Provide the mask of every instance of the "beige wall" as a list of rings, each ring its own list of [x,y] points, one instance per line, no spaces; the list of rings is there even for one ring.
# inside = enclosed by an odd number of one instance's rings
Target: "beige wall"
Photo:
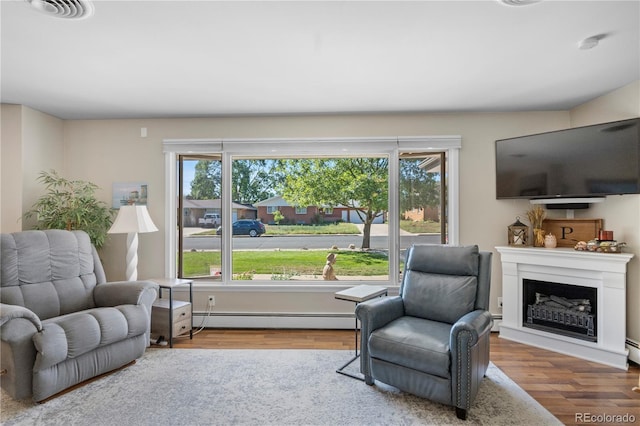
[[[640,117],[640,79],[609,93],[577,107],[570,111],[571,127],[575,127],[621,120]]]
[[[50,115],[19,105],[10,105],[2,104],[2,128],[1,163],[2,189],[0,199],[2,220],[1,225],[2,232],[14,232],[30,228],[30,223],[22,224],[21,215],[28,210],[43,192],[43,186],[37,182],[38,176],[41,171],[54,169],[63,174],[64,140],[64,121]]]
[[[0,147],[0,231],[5,233],[20,231],[22,226],[19,220],[22,213],[22,202],[23,196],[20,176],[22,172],[22,122],[21,115],[22,107],[18,105],[11,105],[3,104],[0,111],[1,134]]]
[[[529,206],[526,201],[495,201],[494,143],[496,139],[569,127],[569,112],[547,112],[467,114],[409,114],[330,116],[218,118],[181,119],[66,121],[65,126],[65,151],[66,171],[71,177],[90,180],[103,188],[103,199],[110,203],[110,189],[113,182],[143,181],[149,184],[149,212],[161,231],[165,218],[164,159],[161,140],[173,138],[255,138],[340,137],[430,135],[462,135],[460,191],[460,229],[461,243],[478,243],[483,250],[494,251],[494,246],[505,244],[507,229],[517,215],[522,216]],[[217,297],[216,310],[230,312],[351,312],[354,306],[333,300],[333,293],[281,293],[266,305],[264,295],[223,291]],[[164,236],[162,232],[140,235],[138,276],[145,278],[164,275]],[[115,235],[110,237],[101,253],[109,279],[124,278],[125,236]],[[501,293],[501,272],[497,253],[493,264],[492,311],[498,313],[497,298]],[[215,288],[197,287],[196,310],[204,308],[206,294],[218,294]],[[140,138],[140,127],[147,127],[148,137]]]
[[[609,196],[603,204],[595,204],[587,211],[576,213],[576,217],[591,218],[603,218],[603,225],[606,229],[614,231],[614,239],[628,243],[625,251],[636,254],[628,266],[627,293],[627,336],[636,341],[640,341],[640,309],[637,304],[640,299],[640,195],[626,195],[622,196]],[[571,122],[574,127],[640,117],[640,81],[635,82],[580,106],[571,111]]]
[[[64,121],[44,113],[25,107],[23,111],[23,171],[22,175],[23,199],[23,211],[28,211],[44,191],[43,185],[38,181],[38,177],[42,171],[56,170],[60,175],[65,176],[64,157]],[[35,218],[31,218],[29,223],[22,224],[25,229],[30,227]]]
[[[526,200],[495,200],[494,141],[498,139],[638,116],[638,82],[570,111],[501,113],[400,114],[168,119],[92,120],[71,120],[62,122],[64,152],[61,160],[50,148],[59,145],[58,139],[48,140],[49,131],[59,135],[59,121],[33,117],[31,111],[27,114],[39,129],[30,129],[34,139],[25,138],[25,144],[32,149],[40,145],[45,153],[23,170],[22,175],[34,176],[38,171],[54,167],[64,171],[65,177],[90,180],[103,188],[98,194],[106,203],[111,203],[111,189],[114,182],[145,182],[149,184],[149,212],[161,232],[140,235],[138,272],[141,279],[162,276],[165,270],[164,236],[165,176],[162,139],[181,138],[267,138],[438,135],[462,135],[460,190],[460,243],[478,243],[482,250],[494,251],[491,311],[498,315],[497,298],[502,292],[500,258],[493,247],[506,244],[507,227],[518,216],[523,217],[530,205]],[[286,291],[262,293],[254,290],[239,291],[198,285],[194,290],[196,296],[195,311],[204,310],[207,295],[216,294],[216,311],[231,313],[254,312],[353,313],[353,304],[336,301],[330,291]],[[604,203],[581,214],[604,218],[606,226],[615,231],[618,239],[626,239],[632,251],[638,255],[638,231],[640,220],[638,196],[609,197]],[[109,280],[124,279],[125,235],[111,235],[101,253]],[[629,337],[640,341],[640,309],[628,303]],[[631,267],[630,297],[638,301],[638,258]],[[19,202],[19,197],[33,197],[29,194],[9,194]],[[147,128],[148,135],[145,139],[139,135],[142,127]],[[51,155],[52,166],[47,165],[47,155]],[[3,206],[5,194],[3,185]]]

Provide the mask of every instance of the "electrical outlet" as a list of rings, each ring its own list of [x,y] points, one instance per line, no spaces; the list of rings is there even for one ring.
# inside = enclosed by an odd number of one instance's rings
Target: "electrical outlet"
[[[503,307],[503,301],[502,297],[498,297],[498,307],[501,308]]]
[[[215,296],[213,295],[209,295],[208,298],[208,306],[210,307],[214,307],[215,305]]]

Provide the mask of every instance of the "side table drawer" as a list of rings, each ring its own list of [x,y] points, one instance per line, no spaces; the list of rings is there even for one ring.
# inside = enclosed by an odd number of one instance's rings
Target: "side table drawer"
[[[188,302],[173,300],[173,324],[169,324],[169,299],[157,299],[152,306],[151,329],[152,334],[156,334],[169,337],[169,329],[171,326],[173,333],[173,337],[191,330],[191,304]]]
[[[175,323],[174,321],[173,334],[174,337],[187,333],[191,330],[192,323],[191,322],[191,317],[188,318]]]

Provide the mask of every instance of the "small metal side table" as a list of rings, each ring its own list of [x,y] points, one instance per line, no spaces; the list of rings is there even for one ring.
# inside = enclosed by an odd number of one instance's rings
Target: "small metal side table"
[[[180,286],[189,285],[189,301],[191,314],[189,320],[191,323],[193,316],[193,280],[176,278],[153,278],[149,280],[155,282],[159,285],[159,299],[161,299],[163,290],[164,289],[168,290],[169,295],[168,300],[168,309],[169,321],[168,325],[169,331],[168,342],[170,347],[173,347],[173,328],[174,324],[173,311],[173,306],[174,302],[173,295],[173,289]],[[193,338],[193,327],[191,326],[189,329],[190,340]]]
[[[344,300],[354,302],[356,306],[360,303],[377,297],[386,296],[388,291],[386,287],[366,285],[361,285],[343,290],[335,293],[335,299]],[[353,358],[336,370],[336,372],[356,379],[364,381],[364,378],[353,374],[343,370],[360,356],[358,349],[358,320],[354,313],[355,324],[354,328],[355,338],[355,352]]]

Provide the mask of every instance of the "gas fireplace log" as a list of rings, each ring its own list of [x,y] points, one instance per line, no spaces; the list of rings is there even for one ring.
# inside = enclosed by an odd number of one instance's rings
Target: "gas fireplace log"
[[[590,306],[591,303],[589,299],[566,299],[567,301],[571,303],[575,306]]]
[[[537,305],[540,305],[554,308],[565,309],[568,311],[571,311],[572,309],[563,304],[559,303],[550,300],[548,301]]]
[[[557,303],[565,307],[570,309],[574,309],[581,312],[591,312],[591,305],[589,299],[569,299],[552,295],[549,297],[552,301]]]
[[[586,299],[569,299],[553,295],[549,296],[540,293],[536,293],[536,301],[534,306],[545,306],[550,308],[561,309],[567,312],[577,312],[590,313],[592,310],[590,300]]]
[[[572,303],[567,299],[562,297],[554,296],[556,295],[552,295],[551,294],[550,299],[555,302],[558,303],[567,308],[572,308],[576,307],[576,305]]]
[[[536,304],[540,304],[546,302],[550,300],[549,296],[539,293],[537,293],[535,294],[536,298]]]

